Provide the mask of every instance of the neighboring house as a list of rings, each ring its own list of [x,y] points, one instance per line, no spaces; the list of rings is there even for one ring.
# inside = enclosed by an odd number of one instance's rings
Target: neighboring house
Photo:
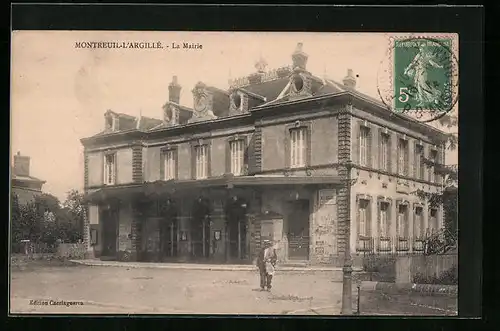
[[[41,180],[30,175],[30,156],[22,156],[19,151],[14,157],[14,165],[11,169],[12,178],[11,182],[12,186],[12,193],[18,195],[19,203],[24,204],[34,200],[35,197],[42,194],[42,187],[45,181]]]
[[[199,82],[193,89],[194,110],[178,104],[181,88],[175,76],[169,87],[169,100],[163,107],[163,119],[138,118],[110,111],[105,113],[105,131],[83,140],[85,161],[85,190],[89,208],[86,240],[93,243],[91,251],[103,258],[129,258],[133,260],[207,260],[217,262],[252,261],[261,244],[261,236],[276,240],[281,260],[317,263],[338,263],[347,248],[353,253],[421,252],[424,232],[442,227],[442,209],[432,209],[411,192],[420,189],[429,192],[439,192],[444,178],[424,166],[421,156],[443,160],[445,135],[441,131],[403,116],[395,116],[383,103],[356,90],[356,80],[351,69],[342,83],[315,76],[307,70],[307,55],[299,44],[292,56],[292,66],[266,72],[263,60],[256,64],[257,72],[233,82],[228,92]],[[346,163],[352,160],[351,181],[346,185]],[[345,228],[350,217],[350,247],[346,247]]]

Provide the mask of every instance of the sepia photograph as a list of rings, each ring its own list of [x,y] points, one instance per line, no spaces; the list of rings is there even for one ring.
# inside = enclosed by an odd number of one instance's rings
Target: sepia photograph
[[[9,266],[10,314],[96,314],[388,316],[458,316],[458,145],[459,35],[454,33],[296,32],[40,31],[15,30],[11,31],[11,134]]]

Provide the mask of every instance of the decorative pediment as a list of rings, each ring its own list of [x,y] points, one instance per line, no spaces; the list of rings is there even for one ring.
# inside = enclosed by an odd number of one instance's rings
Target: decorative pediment
[[[290,100],[304,98],[312,96],[312,77],[310,73],[301,69],[295,69],[290,77],[290,85],[289,96]]]
[[[194,107],[193,117],[188,122],[195,122],[213,119],[217,117],[213,114],[213,94],[207,87],[204,83],[198,82],[195,87],[192,91],[193,95]]]

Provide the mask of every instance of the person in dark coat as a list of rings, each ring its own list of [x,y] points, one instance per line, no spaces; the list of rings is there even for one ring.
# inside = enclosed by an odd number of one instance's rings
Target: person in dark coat
[[[261,290],[267,289],[268,291],[272,288],[271,284],[274,272],[274,268],[276,264],[277,260],[277,255],[271,241],[267,240],[264,240],[264,247],[261,249],[257,258],[257,267],[259,268],[260,278],[260,286]]]

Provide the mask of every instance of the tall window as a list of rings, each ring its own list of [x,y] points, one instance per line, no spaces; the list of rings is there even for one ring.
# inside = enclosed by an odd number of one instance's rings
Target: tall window
[[[401,175],[408,175],[408,141],[404,139],[399,139],[398,146],[398,173]]]
[[[236,140],[230,142],[230,147],[231,169],[231,173],[234,175],[241,175],[244,165],[244,140]]]
[[[104,184],[107,185],[113,185],[115,184],[116,176],[116,154],[112,153],[114,154],[105,154]]]
[[[360,165],[364,166],[368,166],[369,145],[369,141],[370,129],[366,127],[362,126],[360,129],[359,150],[359,154]]]
[[[389,203],[387,202],[380,202],[380,208],[379,213],[380,211],[379,223],[380,221],[379,228],[379,236],[383,238],[385,238],[389,237]]]
[[[382,133],[380,139],[380,162],[381,170],[386,171],[390,171],[389,166],[389,159],[390,155],[389,146],[389,135]]]
[[[437,209],[430,209],[429,214],[429,223],[430,231],[433,232],[437,231],[438,229],[438,222],[437,213],[438,215]]]
[[[291,148],[290,150],[291,154],[290,156],[291,160],[290,164],[292,168],[301,167],[306,166],[306,152],[307,128],[298,128],[290,130],[290,138],[291,142],[290,146]]]
[[[415,147],[415,161],[414,159],[415,165],[415,177],[418,179],[423,179],[424,177],[424,164],[422,160],[423,156],[424,156],[423,151],[423,146],[418,144]]]
[[[399,205],[398,211],[397,228],[397,233],[399,238],[406,238],[407,236],[407,217],[408,215],[407,211],[408,209],[407,205]]]
[[[206,145],[195,146],[195,151],[196,163],[195,168],[196,178],[198,179],[202,179],[207,177],[208,167],[208,146]]]
[[[431,182],[435,182],[435,168],[433,165],[429,167],[429,181]],[[431,150],[430,155],[430,160],[431,162],[436,163],[437,161],[437,151],[435,150]]]
[[[163,169],[163,179],[166,180],[175,179],[176,177],[176,159],[175,150],[167,150],[162,153],[163,159],[162,163]]]
[[[367,200],[361,199],[363,200],[359,200],[358,221],[358,235],[363,237],[368,236],[369,236],[369,201]]]
[[[423,215],[423,208],[421,207],[416,207],[415,209],[414,222],[414,236],[418,238],[422,238],[424,234],[424,225],[423,220],[424,222]]]

